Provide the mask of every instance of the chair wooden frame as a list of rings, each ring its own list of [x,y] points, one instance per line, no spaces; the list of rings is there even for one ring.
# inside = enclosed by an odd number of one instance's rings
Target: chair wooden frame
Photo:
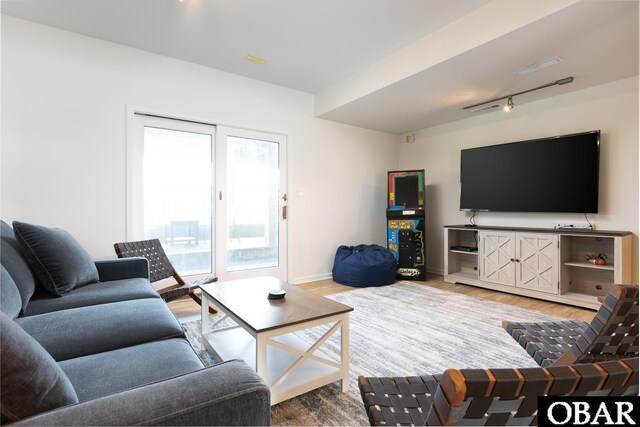
[[[202,297],[195,292],[201,284],[211,283],[217,280],[217,278],[209,278],[192,282],[187,282],[180,276],[171,263],[166,254],[159,239],[149,239],[151,240],[138,241],[115,243],[114,248],[116,253],[119,258],[137,257],[144,257],[149,261],[150,273],[150,281],[153,283],[160,280],[172,277],[176,280],[176,283],[157,290],[161,297],[168,302],[187,295],[200,305],[202,305]],[[211,307],[208,308],[211,313],[216,313],[217,311]]]
[[[638,287],[634,285],[614,285],[606,296],[600,298],[602,305],[590,323],[572,320],[568,321],[527,323],[503,321],[503,327],[534,359],[541,367],[564,365],[633,357],[638,356],[638,311]]]

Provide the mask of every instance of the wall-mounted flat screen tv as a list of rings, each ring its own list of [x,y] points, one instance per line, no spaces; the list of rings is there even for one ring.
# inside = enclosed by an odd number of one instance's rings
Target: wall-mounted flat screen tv
[[[460,209],[472,211],[539,212],[598,213],[599,165],[599,150],[600,130],[588,132],[461,150],[460,188]]]

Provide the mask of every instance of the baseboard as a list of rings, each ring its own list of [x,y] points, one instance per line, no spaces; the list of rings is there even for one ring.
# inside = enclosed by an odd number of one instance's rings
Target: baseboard
[[[296,285],[299,284],[318,281],[332,279],[332,273],[323,273],[325,274],[298,277],[292,280],[291,283]]]
[[[324,280],[332,279],[332,273],[327,273],[323,274],[307,276],[304,276],[293,279],[290,283],[295,285],[300,284],[319,281]],[[427,268],[427,272],[433,274],[442,276],[444,274],[443,270]]]

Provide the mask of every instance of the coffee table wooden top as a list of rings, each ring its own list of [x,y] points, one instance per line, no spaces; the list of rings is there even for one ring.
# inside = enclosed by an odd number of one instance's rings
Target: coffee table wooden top
[[[210,297],[214,304],[220,307],[225,313],[234,315],[246,324],[250,328],[257,333],[321,318],[353,311],[353,308],[324,297],[288,284],[274,277],[261,277],[249,279],[212,283],[201,286],[202,290]],[[287,292],[285,298],[272,300],[267,298],[269,291],[277,289],[283,289]]]

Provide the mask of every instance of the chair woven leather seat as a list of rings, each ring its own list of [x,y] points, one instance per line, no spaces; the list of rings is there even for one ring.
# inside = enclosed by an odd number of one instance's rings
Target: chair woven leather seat
[[[525,323],[509,322],[504,326],[507,331],[535,360],[539,365],[544,367],[549,365],[561,356],[574,345],[579,336],[583,333],[588,326],[588,323],[575,320],[566,321],[539,323]]]
[[[638,287],[634,285],[614,285],[606,296],[602,300],[602,305],[590,323],[575,321],[524,323],[503,321],[503,327],[534,359],[541,367],[626,358],[638,356],[638,315],[639,311],[638,300]]]
[[[358,382],[363,402],[371,425],[537,425],[538,396],[634,396],[638,394],[638,357],[629,359],[568,366],[556,366],[547,368],[481,369],[448,369],[443,375],[384,378],[359,376]]]
[[[430,408],[433,403],[433,399],[440,377],[429,376],[415,377],[381,378],[372,377],[370,378],[360,377],[358,382],[365,408],[379,408],[374,414],[377,423],[384,425],[392,424],[411,425],[425,425],[428,412],[424,412],[424,408]]]

